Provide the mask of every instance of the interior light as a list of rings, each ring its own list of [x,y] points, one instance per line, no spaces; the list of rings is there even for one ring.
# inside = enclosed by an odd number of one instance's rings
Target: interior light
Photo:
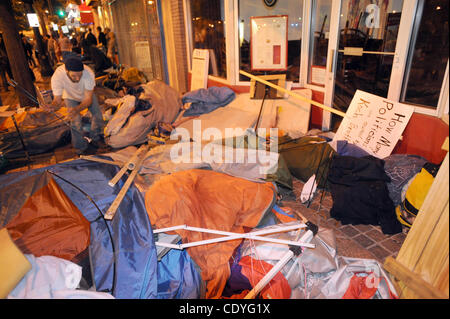
[[[438,6],[437,5],[436,10],[440,10],[441,8],[442,7]]]

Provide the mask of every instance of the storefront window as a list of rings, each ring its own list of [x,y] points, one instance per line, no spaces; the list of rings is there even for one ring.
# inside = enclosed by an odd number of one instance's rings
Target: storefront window
[[[378,5],[374,4],[369,0],[342,0],[339,28],[339,47],[337,58],[333,103],[333,107],[346,113],[356,91],[360,90],[383,97],[387,97],[392,69],[403,4],[403,0],[387,0]],[[332,114],[332,130],[337,130],[342,117]],[[359,55],[351,50],[360,50]]]
[[[224,11],[224,0],[196,0],[190,2],[191,27],[192,33],[192,45],[193,49],[209,49],[210,62],[209,71],[210,75],[226,78],[226,57]]]
[[[448,21],[449,9],[449,0],[435,0],[433,1],[420,1],[415,24],[407,69],[405,73],[405,77],[402,101],[418,105],[436,108],[439,100],[441,88],[445,72],[449,57],[449,25]]]
[[[122,64],[131,67],[135,67],[144,73],[149,81],[155,79],[163,80],[163,68],[161,43],[159,22],[158,21],[155,2],[151,1],[145,2],[138,0],[131,0],[127,1],[117,1],[111,4],[111,6],[114,22],[114,31],[116,38],[118,49],[119,59]]]
[[[308,83],[317,85],[324,86],[326,68],[327,58],[327,52],[330,27],[331,10],[332,0],[318,0],[312,2],[313,6],[311,24],[311,47],[310,62],[308,72]]]
[[[243,0],[239,2],[239,25],[240,69],[256,75],[269,74],[286,73],[286,79],[290,81],[299,82],[301,45],[302,31],[303,7],[303,0],[292,0],[278,1],[271,7],[266,6],[263,1],[245,1]],[[288,15],[288,21],[287,71],[282,72],[276,71],[251,71],[250,43],[251,31],[250,23],[251,17],[279,16]],[[248,81],[247,77],[240,75],[240,81]]]

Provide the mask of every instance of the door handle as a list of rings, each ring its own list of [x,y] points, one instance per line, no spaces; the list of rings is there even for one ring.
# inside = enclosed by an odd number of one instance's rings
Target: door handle
[[[333,72],[333,68],[335,56],[335,50],[333,49],[331,49],[331,61],[329,65],[329,72],[331,73]]]

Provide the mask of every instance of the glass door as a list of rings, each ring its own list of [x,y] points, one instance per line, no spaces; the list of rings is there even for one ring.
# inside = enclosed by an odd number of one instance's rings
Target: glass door
[[[357,89],[387,98],[395,51],[403,4],[403,0],[342,0],[333,1],[328,58],[328,80],[326,84],[325,103],[342,112],[346,111]],[[342,119],[340,115],[326,113],[323,120],[323,128],[336,131]]]
[[[310,50],[307,74],[307,83],[313,85],[324,87],[325,85],[327,57],[330,28],[331,11],[332,5],[332,0],[313,0],[311,3],[310,46]]]

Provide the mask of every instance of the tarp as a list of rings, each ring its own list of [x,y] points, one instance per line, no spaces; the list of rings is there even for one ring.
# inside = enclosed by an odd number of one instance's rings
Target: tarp
[[[76,289],[80,283],[82,271],[81,267],[76,264],[61,258],[50,256],[45,256],[37,257],[27,254],[25,256],[32,266],[32,269],[27,273],[10,293],[7,297],[9,299],[113,299],[113,295],[102,292],[97,292],[88,290]]]
[[[175,144],[159,145],[149,150],[146,155],[140,170],[140,174],[168,174],[184,170],[199,168],[211,169],[215,171],[225,173],[232,176],[243,178],[253,181],[263,182],[270,173],[275,172],[278,162],[278,153],[261,150],[253,150],[250,152],[246,149],[238,150],[234,148],[216,144],[212,145],[196,145],[192,142],[180,143]],[[127,162],[138,149],[134,146],[130,146],[115,152],[103,154],[112,158],[116,161]],[[200,154],[196,154],[197,148]]]
[[[158,299],[197,299],[204,298],[205,294],[205,283],[202,281],[198,267],[194,263],[186,250],[181,250],[171,249],[162,259],[157,265]]]
[[[223,138],[242,135],[237,129],[245,130],[255,126],[258,116],[261,110],[260,122],[257,127],[266,129],[273,128],[278,128],[283,133],[288,135],[292,138],[297,138],[305,135],[308,129],[308,125],[310,116],[310,104],[292,97],[281,99],[266,99],[263,104],[261,99],[250,99],[250,93],[236,94],[236,98],[224,107],[220,107],[210,112],[194,117],[186,117],[176,121],[177,131],[185,129],[192,138],[195,127],[195,120],[201,120],[200,134],[204,140],[210,140],[212,136],[207,136],[207,130],[216,129],[221,133]],[[303,89],[295,91],[311,100],[311,89]],[[184,115],[189,114],[187,110]]]
[[[395,288],[387,275],[376,260],[368,259],[341,257],[338,253],[334,231],[328,228],[319,227],[318,232],[310,241],[316,247],[303,249],[301,254],[292,258],[281,270],[281,274],[286,278],[292,291],[290,299],[338,299],[342,298],[361,299],[386,299],[397,298]],[[290,248],[282,244],[252,241],[246,239],[239,248],[241,256],[252,257],[254,261],[250,268],[255,267],[260,260],[275,266]],[[299,231],[293,231],[276,234],[267,235],[267,237],[289,240],[296,240]],[[270,222],[266,222],[264,228],[269,229],[273,227]],[[291,225],[292,222],[283,224]],[[269,272],[265,268],[264,273]]]
[[[27,151],[30,155],[45,153],[59,146],[64,145],[70,142],[70,128],[66,125],[54,115],[40,110],[31,110],[19,113],[14,116],[25,143]],[[4,156],[11,159],[26,156],[17,131],[11,117],[1,119],[0,124],[0,131],[3,131],[0,135],[0,151],[3,152]],[[62,118],[68,113],[65,107],[58,110],[58,116]]]
[[[275,200],[275,192],[271,183],[257,183],[213,171],[195,169],[175,173],[163,177],[148,190],[145,196],[145,204],[151,222],[157,229],[185,224],[191,226],[240,233],[257,226],[266,211],[270,209]],[[219,298],[230,274],[228,262],[234,250],[242,240],[233,240],[219,243],[197,246],[188,248],[189,254],[200,268],[202,278],[207,284],[206,298]],[[185,243],[213,238],[217,235],[179,230],[177,232]]]

